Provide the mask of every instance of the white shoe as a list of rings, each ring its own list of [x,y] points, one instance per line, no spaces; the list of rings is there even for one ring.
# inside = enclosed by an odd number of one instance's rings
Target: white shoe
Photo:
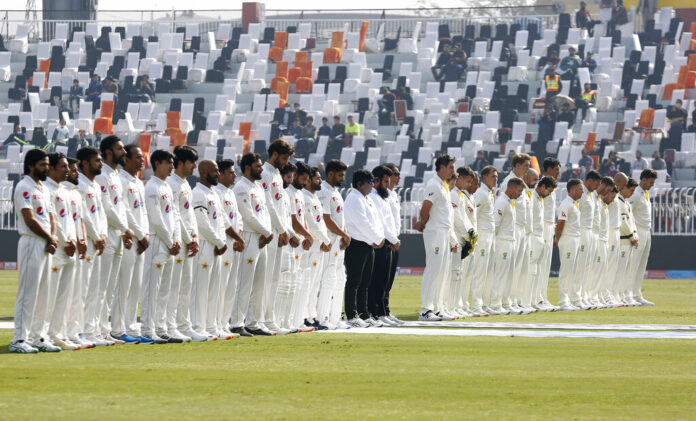
[[[530,314],[536,311],[534,308],[523,305],[519,306],[519,307],[522,312],[521,314],[528,315],[526,314]]]
[[[380,316],[378,319],[383,325],[388,327],[391,326],[398,326],[398,324],[391,320],[389,317],[385,316]]]
[[[654,306],[654,303],[645,299],[642,297],[638,297],[636,301],[641,305],[644,306]]]
[[[81,349],[81,346],[75,344],[68,340],[58,340],[54,342],[54,345],[60,348],[61,350],[72,351]]]
[[[441,313],[446,316],[451,320],[456,320],[460,318],[460,316],[456,313],[450,310],[446,309],[443,309]]]
[[[359,328],[366,328],[370,325],[369,324],[365,322],[365,321],[358,317],[350,319],[346,322],[352,327]]]
[[[419,316],[418,320],[421,321],[442,321],[442,318],[434,313],[433,311],[429,310],[424,313],[419,314]]]
[[[22,354],[37,353],[40,351],[36,348],[35,348],[23,340],[15,342],[9,344],[9,353],[18,353]]]
[[[490,313],[488,314],[497,315],[505,315],[510,314],[510,310],[502,307],[493,307],[491,308],[490,309]]]
[[[351,328],[351,326],[342,320],[338,320],[337,324],[336,322],[337,329],[345,330]]]
[[[640,305],[633,297],[629,297],[625,299],[624,302],[626,306],[638,306]]]
[[[124,345],[125,343],[125,341],[123,341],[110,337],[110,335],[107,336],[103,335],[99,337],[99,338],[107,342],[109,342],[110,345]]]
[[[575,311],[579,310],[578,308],[570,304],[563,304],[559,307],[559,311]]]
[[[276,325],[278,328],[277,330],[272,330],[272,332],[274,332],[278,335],[288,335],[290,332],[290,330],[280,327]]]
[[[490,315],[498,314],[500,313],[495,313],[491,308],[491,307],[484,305],[482,308],[483,311]]]
[[[272,332],[277,332],[278,334],[282,334],[279,332],[281,328],[274,322],[272,321],[270,322],[266,322],[265,325],[266,329]]]
[[[193,330],[190,330],[182,333],[186,336],[190,337],[193,342],[203,342],[207,341],[207,336]]]
[[[482,309],[474,309],[471,314],[472,314],[472,317],[485,317],[490,315]]]
[[[507,314],[514,315],[518,315],[522,314],[522,310],[518,308],[520,307],[510,306],[512,307],[502,307],[502,310],[500,314]]]
[[[436,316],[440,318],[440,320],[445,321],[449,321],[453,320],[453,317],[445,312],[446,311],[439,311],[435,313]]]
[[[548,308],[547,306],[549,312],[556,312],[560,310],[560,308],[561,307],[550,304],[549,304]]]
[[[70,341],[81,347],[81,349],[86,349],[93,348],[95,345],[93,343],[89,342],[78,336],[74,336],[69,338]]]
[[[38,349],[41,352],[60,352],[61,348],[58,347],[46,339],[42,338],[40,340],[36,341],[31,344],[34,348]]]
[[[233,339],[238,338],[241,336],[240,334],[232,332],[231,331],[229,327],[224,327],[222,330],[222,331]]]
[[[390,313],[387,317],[391,320],[398,325],[404,325],[405,323],[405,322],[399,319],[392,314]]]
[[[178,330],[177,329],[173,329],[170,333],[170,337],[177,339],[181,339],[184,343],[190,342],[193,340],[189,336],[185,335]],[[225,333],[232,334],[228,332],[227,332]]]
[[[587,304],[582,301],[577,301],[579,302],[572,303],[573,308],[574,307],[578,310],[589,310],[590,308]]]
[[[365,320],[370,326],[371,327],[382,327],[385,325],[380,321],[378,320],[373,317],[371,317],[366,320]]]
[[[85,335],[84,338],[95,345],[95,347],[105,346],[109,346],[113,344],[112,343],[92,335]]]

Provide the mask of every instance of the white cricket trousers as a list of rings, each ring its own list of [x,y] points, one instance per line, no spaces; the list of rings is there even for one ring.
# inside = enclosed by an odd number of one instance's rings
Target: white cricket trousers
[[[576,304],[583,300],[588,283],[593,273],[593,241],[594,235],[591,229],[585,228],[581,228],[577,262],[576,263],[576,272],[573,284],[570,298],[572,303]]]
[[[86,290],[86,284],[83,273],[87,264],[85,259],[79,259],[79,256],[75,262],[73,291],[69,299],[69,303],[66,312],[69,315],[66,321],[66,333],[69,339],[76,339],[83,330],[84,320],[84,297]]]
[[[317,321],[321,324],[326,324],[330,322],[332,303],[336,293],[336,284],[338,281],[337,272],[337,268],[342,262],[342,257],[340,247],[340,239],[337,237],[333,239],[331,250],[327,253],[323,253],[323,265],[318,274],[318,295],[315,308]],[[341,299],[343,294],[340,294]]]
[[[143,282],[141,302],[141,329],[143,336],[154,337],[156,326],[156,311],[158,303],[158,297],[161,286],[162,280],[166,278],[171,278],[173,258],[165,244],[156,236],[151,236],[150,244],[148,248],[145,252],[145,265],[143,273]]]
[[[277,293],[274,312],[280,327],[290,329],[295,327],[292,323],[292,305],[296,287],[295,279],[296,267],[299,261],[299,254],[302,247],[293,248],[287,244],[282,255]]]
[[[112,308],[111,316],[112,334],[117,337],[127,333],[130,336],[136,337],[140,336],[139,328],[133,325],[137,316],[137,308],[142,279],[143,263],[145,251],[141,254],[137,254],[137,243],[130,249],[124,249],[119,274],[120,279],[116,287]]]
[[[88,250],[86,256],[87,265],[83,269],[83,278],[87,284],[86,287],[86,293],[84,301],[85,306],[84,315],[84,333],[93,336],[100,336],[98,317],[100,313],[100,292],[106,290],[107,279],[103,279],[101,275],[101,265],[104,258],[104,254],[97,256],[97,252],[92,242],[89,242]]]
[[[513,267],[513,274],[509,291],[506,292],[510,302],[514,305],[518,305],[522,303],[522,298],[528,289],[526,282],[528,278],[526,271],[529,264],[528,253],[528,237],[524,225],[515,224],[515,255],[512,263]],[[504,295],[503,300],[507,297]]]
[[[332,299],[329,319],[330,323],[335,324],[341,319],[341,315],[343,308],[344,292],[347,279],[345,264],[345,250],[340,250],[340,246],[339,249],[338,256],[335,260],[336,279],[334,285],[334,291]]]
[[[318,299],[322,282],[321,280],[324,270],[328,253],[324,252],[319,249],[319,241],[315,242],[310,250],[309,265],[309,285],[307,297],[307,303],[306,314],[309,320],[318,319],[317,311]]]
[[[14,331],[13,342],[20,341],[27,341],[32,334],[40,334],[40,330],[43,326],[43,318],[39,324],[34,322],[41,283],[48,283],[48,268],[50,264],[50,256],[45,250],[46,240],[32,236],[20,236],[17,254],[18,272],[18,290],[15,303],[14,320]],[[32,331],[34,324],[38,327],[38,331]]]
[[[178,256],[174,258],[172,273],[172,290],[170,298],[168,302],[167,317],[167,325],[170,330],[175,327],[181,332],[189,331],[192,327],[190,312],[193,272],[197,256],[189,257],[187,249],[184,245]],[[177,287],[176,292],[173,286]]]
[[[633,252],[630,265],[633,270],[633,280],[629,288],[633,298],[638,299],[643,298],[641,289],[651,247],[651,232],[649,228],[637,226],[638,242],[638,246]]]
[[[253,329],[259,328],[263,299],[264,284],[266,276],[266,247],[259,249],[259,235],[255,233],[244,231],[243,236],[246,243],[246,247],[241,256],[239,266],[239,275],[235,300],[230,325],[233,329],[246,326]]]
[[[423,233],[423,238],[425,247],[426,263],[422,279],[421,302],[421,314],[431,311],[439,311],[444,308],[436,308],[438,298],[446,281],[450,274],[451,269],[450,265],[451,253],[449,245],[449,232],[445,229],[426,229]]]
[[[472,281],[475,275],[474,255],[477,250],[476,246],[469,255],[461,261],[461,276],[462,278],[459,299],[463,310],[469,311],[471,307],[469,299],[471,289]]]
[[[544,224],[544,246],[539,266],[539,292],[538,297],[535,297],[535,301],[538,302],[549,303],[548,294],[548,285],[550,277],[550,273],[553,251],[553,242],[555,234],[555,223],[549,223],[545,221]]]
[[[515,261],[518,245],[517,241],[503,239],[496,237],[495,242],[495,252],[494,256],[495,266],[495,279],[492,286],[491,301],[491,307],[496,309],[502,306],[508,308],[513,304],[510,293],[515,275]]]
[[[479,231],[479,236],[473,256],[474,276],[472,282],[472,306],[474,310],[480,310],[490,303],[490,296],[494,273],[494,258],[495,234],[491,231]]]
[[[594,276],[593,277],[594,284],[592,289],[590,292],[590,299],[597,301],[602,301],[607,295],[609,288],[608,259],[608,255],[609,245],[608,240],[597,240],[595,253],[596,259]]]
[[[193,330],[200,333],[207,333],[211,335],[217,336],[218,312],[218,303],[220,303],[221,280],[220,265],[220,256],[215,256],[214,250],[215,246],[208,241],[202,240],[200,244],[200,249],[196,259],[195,270],[195,277],[193,283],[190,300],[190,313]]]
[[[574,282],[576,278],[576,272],[578,269],[580,241],[580,237],[576,236],[562,235],[558,243],[560,265],[558,283],[559,305],[570,304],[574,293]]]
[[[307,316],[305,313],[307,307],[309,283],[310,283],[309,270],[310,251],[298,248],[296,251],[294,268],[294,279],[295,291],[292,300],[292,326],[295,328],[300,328],[304,326],[304,320]]]
[[[542,284],[542,272],[541,268],[546,246],[545,240],[543,234],[545,233],[534,233],[528,236],[528,250],[527,254],[528,262],[528,267],[522,266],[520,270],[527,278],[525,284],[527,288],[522,297],[522,304],[528,306],[537,305],[540,300]]]
[[[219,318],[221,324],[220,329],[229,327],[234,305],[237,287],[239,268],[241,253],[233,250],[233,246],[234,240],[228,237],[227,242],[228,250],[222,255],[221,262],[221,298]]]
[[[618,292],[617,299],[622,300],[632,297],[632,291],[631,289],[633,281],[634,272],[632,269],[632,262],[637,252],[637,248],[632,246],[627,240],[620,245],[618,263],[618,270],[617,285]]]
[[[461,287],[463,280],[463,270],[462,272],[463,261],[461,258],[461,251],[460,249],[456,252],[451,252],[450,263],[450,275],[449,290],[445,302],[445,308],[449,310],[460,309],[463,305],[461,298]]]
[[[280,271],[283,255],[285,251],[285,247],[278,247],[278,234],[276,234],[271,243],[266,246],[267,250],[267,261],[266,278],[264,284],[264,293],[263,316],[262,321],[265,323],[272,323],[277,322],[275,311],[275,303],[279,285]]]
[[[607,253],[607,263],[606,280],[608,287],[608,297],[605,298],[613,297],[615,298],[619,297],[619,283],[617,280],[619,276],[618,265],[619,267],[620,239],[620,232],[619,228],[610,228],[608,235],[609,237],[609,241]]]
[[[112,302],[115,296],[116,284],[120,282],[119,274],[124,247],[120,232],[112,230],[108,230],[106,245],[103,255],[100,269],[102,278],[105,278],[106,283],[105,288],[101,293],[103,298],[100,302],[99,327],[102,336],[107,337],[111,331],[111,327],[110,318],[112,306]]]
[[[42,336],[48,336],[52,341],[68,339],[67,326],[67,322],[68,318],[72,318],[76,316],[68,311],[72,310],[70,305],[74,290],[75,268],[77,256],[68,257],[63,248],[59,248],[52,258],[52,263],[49,274],[49,283],[51,286],[51,297],[49,297],[49,305],[47,309],[49,318],[47,327],[45,323],[45,332],[42,332]]]

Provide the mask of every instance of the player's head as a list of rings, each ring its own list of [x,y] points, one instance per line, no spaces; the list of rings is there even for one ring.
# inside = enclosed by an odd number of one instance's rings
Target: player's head
[[[648,168],[642,171],[640,175],[640,185],[643,190],[647,191],[651,189],[654,185],[658,177],[657,171],[652,169]]]
[[[325,167],[326,179],[327,183],[334,187],[340,187],[343,183],[345,179],[345,173],[347,169],[346,164],[339,160],[333,159],[327,162]]]
[[[524,188],[524,183],[522,179],[513,177],[508,180],[507,188],[505,193],[510,199],[514,200],[520,197]]]
[[[100,152],[106,163],[111,166],[119,164],[122,164],[122,161],[125,155],[125,151],[124,146],[119,137],[115,135],[110,135],[101,140],[100,146]]]
[[[527,172],[530,167],[531,163],[531,158],[528,154],[522,153],[516,153],[512,159],[513,172],[520,178],[524,176]]]
[[[219,181],[220,174],[219,169],[216,162],[211,160],[201,160],[198,165],[198,170],[201,182],[209,187],[217,185]]]
[[[79,168],[86,176],[95,176],[100,174],[103,163],[102,156],[97,148],[91,146],[87,146],[78,150],[76,154],[76,158],[79,162]]]
[[[544,176],[536,183],[536,187],[535,189],[537,193],[541,198],[545,198],[553,192],[557,186],[557,182],[553,177],[549,176]]]
[[[293,183],[295,177],[297,172],[297,166],[290,162],[280,169],[281,177],[282,175],[284,186],[282,187],[286,188]]]
[[[494,189],[497,185],[498,181],[498,169],[491,165],[489,165],[484,167],[481,171],[481,182],[485,185],[490,189]]]
[[[575,202],[582,196],[583,192],[582,185],[582,180],[575,178],[567,181],[566,187],[568,194]]]
[[[192,175],[196,166],[196,162],[198,159],[198,153],[193,147],[186,145],[181,145],[174,148],[173,154],[174,156],[174,163],[175,171],[184,179]]]
[[[260,180],[263,169],[262,166],[261,156],[258,154],[249,152],[243,156],[240,162],[240,168],[243,175],[247,178],[252,181]]]
[[[61,152],[54,152],[48,155],[49,161],[49,177],[55,181],[59,183],[66,180],[69,169],[68,164],[67,157]]]
[[[294,147],[287,142],[286,140],[282,139],[277,139],[272,142],[269,146],[268,151],[268,162],[273,166],[278,169],[283,168],[288,162],[294,153]]]
[[[440,178],[444,180],[450,177],[455,171],[454,167],[455,159],[454,157],[448,154],[444,154],[437,157],[435,161],[435,170]]]
[[[172,153],[167,150],[160,150],[158,149],[153,152],[150,157],[150,164],[153,169],[154,175],[163,180],[170,175],[174,168],[173,161],[174,157]]]
[[[544,176],[550,176],[556,179],[558,179],[560,172],[561,165],[559,160],[552,157],[548,157],[544,159],[542,164],[543,168]]]
[[[136,144],[129,144],[124,147],[126,153],[122,165],[125,171],[132,175],[133,175],[140,171],[144,168],[145,162],[145,157],[140,147]]]
[[[294,187],[299,190],[303,189],[310,181],[311,167],[303,162],[299,161],[296,163],[297,167],[296,177],[293,182]]]
[[[601,177],[600,173],[594,170],[590,170],[586,175],[585,180],[585,185],[587,189],[591,192],[597,189],[601,181],[602,175]]]
[[[26,152],[24,159],[24,174],[29,175],[38,180],[43,181],[47,178],[49,169],[49,161],[47,153],[43,150],[39,149],[33,149]]]
[[[220,174],[219,177],[219,182],[226,187],[231,187],[234,183],[236,178],[236,174],[234,170],[234,161],[230,159],[224,159],[217,162],[218,169]]]

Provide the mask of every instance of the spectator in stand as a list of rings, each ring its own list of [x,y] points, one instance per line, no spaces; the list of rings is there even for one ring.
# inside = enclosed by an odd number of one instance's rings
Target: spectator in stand
[[[592,163],[585,162],[585,165],[581,167],[578,177],[582,180],[584,180],[589,172],[592,171]]]
[[[83,147],[89,146],[91,145],[90,141],[86,136],[86,134],[84,130],[80,130],[80,131],[73,136],[73,137],[77,142],[77,148],[78,150],[82,148]]]
[[[79,110],[79,104],[80,100],[84,95],[84,89],[79,84],[79,80],[74,78],[73,84],[70,88],[69,95],[69,108],[74,117]]]
[[[575,174],[572,168],[572,163],[567,163],[566,166],[566,170],[561,174],[560,178],[560,182],[568,182],[570,179],[575,178]]]
[[[304,138],[308,138],[313,140],[316,138],[317,128],[313,123],[313,118],[314,117],[308,116],[306,122],[306,123],[302,128],[301,137]]]
[[[103,88],[104,92],[108,93],[112,93],[114,96],[114,103],[118,102],[119,87],[117,83],[115,83],[112,77],[108,76],[105,80],[104,86]]]
[[[318,137],[323,136],[331,136],[331,128],[328,124],[328,118],[326,117],[322,117],[322,126],[318,128],[317,135]]]
[[[631,169],[634,170],[639,170],[641,171],[645,169],[649,168],[649,166],[648,162],[642,155],[641,151],[637,149],[636,154],[635,153],[636,158],[631,165]]]
[[[94,73],[92,79],[86,91],[86,101],[92,102],[92,113],[96,112],[100,105],[101,95],[103,91],[103,85],[98,74]]]
[[[558,65],[560,61],[557,52],[553,49],[548,56],[541,57],[538,62],[538,70],[542,71],[543,75],[547,73],[550,67],[554,67]]]
[[[290,130],[290,134],[291,134],[296,138],[298,139],[302,137],[303,128],[300,124],[299,119],[295,118],[292,122],[292,126]]]
[[[582,149],[581,154],[581,158],[578,163],[578,164],[581,168],[586,166],[588,164],[593,165],[593,161],[591,157],[590,157],[585,149]]]
[[[607,24],[607,32],[606,36],[611,37],[613,33],[617,27],[628,23],[628,17],[626,8],[624,7],[623,0],[617,0],[612,10],[612,14],[611,18]]]
[[[657,170],[662,170],[666,169],[666,164],[665,160],[661,157],[659,151],[654,151],[652,158],[651,167],[652,169]]]
[[[560,76],[555,73],[555,67],[549,67],[546,74],[544,78],[544,83],[546,94],[545,98],[547,102],[552,98],[560,94],[563,85],[560,79]]]
[[[396,99],[396,95],[392,92],[386,87],[380,88],[380,93],[383,97],[377,101],[380,113],[390,113],[394,111],[394,100]]]
[[[308,115],[307,112],[303,109],[299,103],[294,103],[295,117],[299,120],[300,124],[300,125],[304,126],[306,124]]]
[[[345,126],[341,121],[340,117],[339,115],[335,115],[333,119],[334,123],[331,129],[331,135],[330,133],[331,138],[336,139],[342,138],[345,132],[346,127]]]
[[[19,124],[15,124],[13,131],[6,139],[2,145],[17,144],[24,145],[28,144],[25,138],[25,134],[22,129],[22,128]]]
[[[682,125],[682,130],[686,130],[686,123],[688,115],[686,111],[682,107],[683,103],[681,99],[677,99],[674,105],[668,107],[667,112],[667,118],[670,123],[678,122]]]
[[[149,102],[154,101],[155,96],[155,92],[152,86],[149,81],[149,75],[143,75],[140,80],[139,85],[136,92],[140,95],[139,102]]]
[[[568,52],[569,52],[568,56],[564,57],[561,61],[559,67],[559,73],[563,80],[571,80],[577,78],[577,69],[581,66],[582,62],[581,58],[577,55],[574,47],[569,47]]]
[[[616,166],[613,161],[612,163],[610,160],[608,171],[604,175],[608,176],[613,177],[619,172],[616,167]]]
[[[348,115],[348,125],[346,125],[345,130],[345,134],[350,134],[354,136],[360,136],[361,132],[359,124],[356,123],[352,115]]]
[[[589,37],[593,37],[593,29],[596,24],[601,23],[601,21],[593,20],[589,12],[586,8],[586,4],[583,0],[580,3],[580,9],[576,13],[576,27],[583,29],[587,29]]]
[[[502,171],[504,172],[502,173],[509,173],[512,169],[513,168],[512,161],[515,155],[516,155],[516,151],[514,150],[510,150],[508,154],[508,159],[504,162]]]
[[[413,99],[410,92],[410,87],[407,87],[403,86],[398,89],[397,99],[400,100],[406,101],[406,105],[408,111],[413,109]]]
[[[457,65],[463,70],[467,68],[467,54],[463,51],[463,47],[461,43],[457,43],[452,53],[452,58]]]
[[[583,122],[586,118],[587,114],[587,110],[595,105],[596,101],[596,91],[592,90],[590,83],[585,83],[584,88],[582,92],[580,97],[576,99],[576,103],[578,107],[582,110],[582,116]]]
[[[68,141],[66,140],[70,137],[69,134],[69,130],[66,126],[66,121],[62,119],[61,119],[59,123],[59,126],[55,128],[52,138],[52,141]]]
[[[594,60],[591,52],[587,52],[583,61],[581,67],[587,67],[591,75],[592,74],[593,74],[597,67],[597,63],[596,60]]]
[[[575,122],[576,118],[575,112],[571,111],[568,103],[564,103],[561,108],[561,112],[558,115],[557,121],[561,122],[564,121],[568,123],[568,128],[571,129]]]
[[[450,47],[448,43],[443,47],[443,51],[440,54],[434,66],[431,67],[431,71],[433,75],[434,81],[439,81],[442,76],[445,75],[443,71],[445,67],[450,61],[452,57],[452,53],[450,51]]]
[[[478,150],[477,155],[475,162],[471,165],[472,170],[477,172],[480,173],[483,168],[491,164],[486,160],[485,155],[483,150]]]
[[[626,161],[619,157],[615,151],[610,151],[607,159],[603,160],[600,166],[599,170],[602,175],[607,175],[610,169],[610,166],[613,164],[616,171],[620,171],[621,167]]]
[[[558,117],[556,112],[551,104],[546,104],[541,116],[538,121],[538,134],[537,141],[532,146],[532,148],[538,158],[539,161],[543,161],[546,156],[546,145],[553,137],[555,127]]]

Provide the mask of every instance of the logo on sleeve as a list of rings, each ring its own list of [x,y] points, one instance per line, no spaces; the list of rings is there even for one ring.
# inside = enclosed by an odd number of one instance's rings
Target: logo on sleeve
[[[336,209],[336,212],[340,214],[342,212],[342,208],[339,204]]]
[[[169,213],[170,211],[170,207],[168,203],[165,207],[165,213]]]
[[[95,213],[97,209],[95,205],[92,205],[90,209],[91,214],[92,213]]]
[[[229,219],[233,219],[234,218],[234,214],[233,212],[229,212]]]
[[[316,222],[321,222],[321,215],[317,215],[316,218]]]
[[[118,203],[118,196],[115,196],[113,201],[114,205],[117,205]]]
[[[563,211],[561,213],[562,217],[567,217],[566,213]]]
[[[22,197],[26,200],[29,200],[30,196],[29,192],[25,191],[22,193]]]
[[[75,213],[73,213],[72,217],[74,221],[77,221],[78,217],[78,215],[76,211]]]
[[[184,205],[184,209],[189,209],[189,205],[190,206],[188,201],[186,201]]]
[[[101,186],[101,191],[102,193],[106,193],[107,191],[106,186]]]
[[[36,210],[36,211],[38,215],[42,215],[44,214],[44,210],[43,207],[39,206]]]
[[[268,189],[268,187],[266,183],[264,181],[262,184],[263,189],[266,190]]]
[[[502,216],[502,210],[500,209],[497,210],[498,214],[498,215]]]
[[[133,208],[135,209],[139,208],[140,204],[138,200],[136,199],[133,204]]]
[[[214,220],[217,219],[217,213],[218,212],[214,211],[212,217]]]
[[[282,196],[281,195],[281,194],[277,192],[274,197],[276,201],[277,200],[280,200]]]
[[[59,213],[59,216],[62,218],[66,216],[66,212],[65,208],[62,208]]]
[[[260,204],[256,204],[255,207],[255,211],[257,212],[261,212],[262,210],[262,208]]]
[[[303,216],[302,215],[302,211],[300,207],[297,212],[298,216],[299,217]]]
[[[470,206],[468,206],[467,209],[469,213],[473,213],[474,211],[474,209]]]

